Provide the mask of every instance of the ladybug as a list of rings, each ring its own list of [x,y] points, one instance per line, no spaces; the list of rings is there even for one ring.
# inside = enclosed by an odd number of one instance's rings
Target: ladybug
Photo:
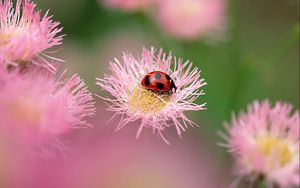
[[[173,89],[175,93],[177,89],[174,82],[169,75],[163,72],[159,71],[154,71],[149,73],[144,76],[141,82],[141,85],[150,90],[154,92],[168,92],[173,93]]]

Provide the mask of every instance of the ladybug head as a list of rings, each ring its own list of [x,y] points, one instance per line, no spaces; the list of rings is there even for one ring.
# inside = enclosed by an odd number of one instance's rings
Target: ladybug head
[[[176,93],[177,89],[177,88],[173,80],[171,80],[170,90],[171,90],[173,94],[173,92]]]

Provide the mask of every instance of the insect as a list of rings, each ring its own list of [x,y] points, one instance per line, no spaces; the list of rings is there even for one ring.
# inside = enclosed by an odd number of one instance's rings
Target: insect
[[[163,72],[159,71],[154,71],[145,75],[142,80],[141,83],[145,88],[150,90],[154,92],[166,92],[173,93],[173,89],[175,93],[177,89],[174,82],[169,75]]]

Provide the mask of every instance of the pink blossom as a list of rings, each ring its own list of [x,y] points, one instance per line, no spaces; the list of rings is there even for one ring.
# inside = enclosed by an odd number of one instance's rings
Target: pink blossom
[[[103,79],[97,78],[97,84],[103,89],[110,93],[113,97],[102,97],[109,103],[108,110],[113,111],[122,117],[117,129],[118,130],[135,121],[141,121],[139,129],[137,133],[138,138],[143,128],[150,128],[157,133],[168,143],[166,139],[163,137],[162,132],[165,128],[175,125],[179,137],[189,126],[197,125],[185,116],[184,111],[199,111],[205,109],[205,104],[197,104],[193,102],[204,93],[201,87],[205,85],[204,79],[200,77],[200,71],[196,67],[192,69],[192,63],[188,61],[184,62],[182,59],[178,59],[170,54],[165,54],[161,49],[157,55],[152,47],[151,51],[144,49],[139,59],[134,58],[130,53],[124,53],[122,63],[117,59],[110,63],[111,75],[105,75]],[[173,80],[177,87],[177,91],[170,94],[163,93],[159,94],[148,90],[141,85],[141,81],[145,75],[153,71],[161,71],[169,75]]]
[[[30,0],[17,0],[15,8],[14,8],[12,0],[0,0],[0,54],[4,55],[2,64],[3,62],[7,66],[19,66],[23,67],[28,66],[35,66],[44,67],[53,72],[56,70],[54,63],[62,61],[51,56],[53,52],[45,51],[52,47],[60,45],[62,42],[63,36],[58,34],[63,29],[59,27],[59,22],[52,21],[52,16],[48,16],[48,10],[43,17],[40,11],[36,10],[36,5]]]
[[[131,12],[131,11],[135,11],[147,8],[148,7],[152,4],[154,0],[102,0],[105,5],[109,7],[116,8],[126,11]]]
[[[157,2],[158,9],[157,14],[157,18],[160,25],[167,33],[177,38],[185,39],[190,40],[204,36],[213,35],[224,29],[225,19],[225,0],[161,0]]]
[[[189,134],[182,140],[178,141],[170,147],[153,139],[150,131],[143,134],[143,141],[138,143],[133,136],[136,132],[134,127],[115,133],[113,131],[113,126],[104,125],[110,118],[111,112],[106,111],[101,105],[97,105],[97,110],[98,116],[91,117],[91,123],[96,126],[91,130],[78,132],[73,131],[68,139],[70,152],[66,153],[68,164],[63,158],[57,157],[52,160],[36,160],[29,156],[27,157],[14,148],[2,146],[0,136],[0,150],[1,154],[0,161],[0,175],[1,179],[0,184],[0,188],[226,188],[227,181],[224,170],[219,159],[218,153],[203,137],[198,134]],[[119,122],[115,119],[108,123],[114,125]],[[176,136],[176,133],[172,131],[170,136]]]
[[[299,186],[299,126],[299,111],[293,111],[292,105],[285,103],[278,102],[272,107],[268,101],[265,101],[260,103],[256,101],[253,104],[249,105],[247,112],[239,114],[239,117],[233,116],[231,123],[226,125],[228,130],[227,146],[230,152],[234,156],[235,162],[235,173],[240,177],[246,177],[250,180],[255,181],[260,176],[264,176],[267,187],[271,187],[275,184],[284,188],[288,187]]]
[[[71,130],[72,128],[85,127],[90,126],[83,118],[93,115],[95,111],[92,94],[87,89],[84,83],[77,75],[73,75],[70,79],[55,81],[52,75],[40,73],[33,76],[28,74],[22,75],[14,73],[11,73],[1,77],[0,82],[0,128],[8,133],[8,139],[13,139],[13,142],[23,143],[31,149],[34,148],[42,148],[46,145],[60,146],[56,137]]]

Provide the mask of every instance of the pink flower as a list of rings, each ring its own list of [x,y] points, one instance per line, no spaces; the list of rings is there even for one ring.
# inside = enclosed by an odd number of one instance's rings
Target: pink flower
[[[152,47],[151,51],[144,49],[140,59],[136,59],[130,54],[124,53],[122,62],[116,59],[110,63],[111,75],[105,75],[103,79],[97,78],[97,85],[111,94],[112,98],[103,98],[109,103],[108,110],[113,111],[122,117],[117,129],[118,130],[130,123],[139,120],[142,122],[137,133],[138,138],[143,128],[152,128],[154,133],[157,131],[167,144],[169,142],[163,137],[162,132],[165,128],[174,125],[179,136],[188,128],[188,125],[192,126],[196,124],[188,119],[183,112],[188,111],[199,111],[204,109],[205,104],[198,105],[193,102],[200,96],[205,94],[199,89],[206,84],[200,76],[200,71],[196,68],[192,68],[192,64],[188,61],[184,62],[180,59],[173,58],[171,54],[167,55],[161,49],[156,56],[155,51]],[[157,93],[146,89],[141,85],[141,81],[145,75],[153,71],[161,71],[169,75],[173,80],[178,90],[172,94],[166,93]]]
[[[102,0],[105,5],[109,7],[121,9],[121,10],[130,12],[140,10],[148,7],[152,4],[154,0]]]
[[[3,73],[6,68],[4,64],[4,55],[0,50],[0,76],[3,74],[2,71]]]
[[[190,40],[203,36],[212,35],[217,32],[223,30],[224,26],[225,18],[225,0],[160,0],[157,4],[158,7],[157,18],[160,25],[168,34],[172,35],[177,38],[185,39]]]
[[[277,102],[273,108],[268,101],[265,101],[260,103],[256,101],[252,104],[250,104],[246,113],[241,113],[239,117],[233,116],[231,123],[227,125],[229,137],[227,139],[229,150],[234,157],[235,163],[236,174],[241,177],[247,177],[253,181],[257,180],[260,176],[264,177],[265,182],[268,187],[271,187],[275,184],[284,188],[288,187],[299,186],[299,111],[293,111],[291,105],[289,104]]]
[[[71,130],[72,128],[85,127],[90,125],[83,118],[93,115],[95,111],[93,98],[82,80],[77,75],[73,75],[69,80],[61,80],[55,81],[52,75],[40,73],[33,76],[28,74],[22,75],[14,73],[10,73],[2,77],[2,83],[0,77],[0,126],[1,130],[7,131],[9,139],[28,145],[30,149],[39,147],[47,150],[49,146],[43,148],[46,145],[56,144],[58,147],[57,136],[58,136]]]
[[[53,22],[51,18],[53,16],[48,16],[48,10],[44,16],[42,16],[40,11],[36,10],[36,5],[29,0],[17,0],[16,7],[13,8],[12,0],[0,0],[0,54],[5,56],[3,57],[5,66],[19,66],[23,67],[27,66],[34,66],[45,67],[53,73],[56,69],[52,62],[56,62],[63,61],[50,56],[51,55],[46,50],[50,48],[61,44],[62,42],[63,36],[57,34],[63,29],[59,27],[59,22]]]

